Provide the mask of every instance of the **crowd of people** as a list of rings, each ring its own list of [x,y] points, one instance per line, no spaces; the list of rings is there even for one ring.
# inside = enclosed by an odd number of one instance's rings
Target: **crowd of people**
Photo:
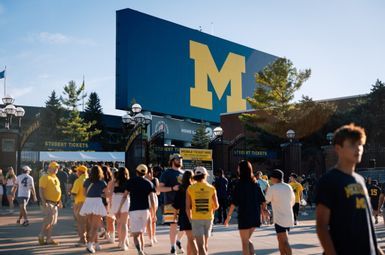
[[[360,162],[366,138],[363,128],[350,124],[336,130],[333,141],[338,158],[337,164],[316,182],[312,178],[291,173],[286,184],[283,171],[276,169],[270,171],[269,178],[260,171],[255,172],[251,163],[246,160],[241,160],[238,165],[236,178],[228,180],[221,169],[216,170],[213,184],[208,183],[209,173],[206,168],[199,166],[192,170],[183,169],[183,157],[177,153],[170,156],[169,168],[165,170],[141,164],[136,167],[134,177],[125,166],[116,168],[107,164],[96,164],[91,166],[80,164],[73,168],[74,174],[68,175],[57,162],[53,161],[48,164],[46,171],[40,173],[36,192],[30,166],[24,166],[20,175],[16,176],[12,168],[9,168],[5,177],[0,169],[0,183],[4,184],[10,209],[13,210],[13,201],[16,196],[20,214],[15,223],[29,226],[27,206],[29,200],[39,201],[43,214],[42,224],[38,239],[40,245],[59,245],[58,241],[53,238],[52,233],[58,218],[59,208],[72,204],[74,218],[77,224],[78,241],[75,245],[84,247],[90,254],[102,250],[99,239],[104,237],[111,243],[115,243],[123,250],[127,252],[131,237],[138,254],[145,254],[145,240],[144,233],[147,232],[150,247],[157,244],[156,231],[157,222],[169,225],[170,254],[184,253],[181,238],[187,236],[187,254],[209,254],[209,238],[214,224],[228,225],[236,212],[239,233],[243,254],[254,254],[254,247],[251,237],[256,228],[264,224],[274,224],[280,254],[285,255],[292,254],[289,238],[290,229],[298,224],[301,207],[316,205],[316,224],[318,237],[326,254],[384,254],[378,247],[374,227],[378,222],[380,209],[384,203],[384,192],[378,185],[378,181],[369,179],[365,181],[355,170],[356,164]],[[0,196],[5,191],[1,184]],[[307,212],[302,210],[303,216]]]

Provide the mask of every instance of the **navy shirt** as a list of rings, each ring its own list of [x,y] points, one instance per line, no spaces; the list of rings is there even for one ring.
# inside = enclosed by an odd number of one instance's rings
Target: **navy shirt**
[[[367,255],[377,255],[377,243],[370,211],[370,204],[364,178],[356,173],[349,175],[337,169],[332,169],[321,177],[317,186],[316,201],[316,205],[321,204],[330,209],[329,231],[336,250],[337,254],[342,255],[354,254]]]
[[[164,183],[165,187],[172,187],[174,186],[182,183],[182,177],[184,172],[182,170],[168,169],[162,173],[162,174],[160,178],[160,183]],[[176,193],[176,191],[171,191],[169,192],[164,192],[164,204],[172,204],[174,201]]]
[[[148,180],[142,177],[136,176],[127,181],[125,189],[130,193],[130,206],[129,211],[144,210],[149,209],[149,197],[148,197],[151,192],[155,192],[155,188],[153,184]]]
[[[216,189],[218,198],[221,199],[227,198],[227,192],[228,182],[227,178],[226,178],[222,176],[218,176],[220,177],[216,177],[213,184]]]
[[[94,198],[97,197],[101,197],[103,193],[103,191],[107,186],[106,182],[101,180],[93,183],[92,184],[89,179],[86,179],[83,185],[84,189],[85,187],[87,192],[86,197]],[[93,185],[90,187],[91,184]]]

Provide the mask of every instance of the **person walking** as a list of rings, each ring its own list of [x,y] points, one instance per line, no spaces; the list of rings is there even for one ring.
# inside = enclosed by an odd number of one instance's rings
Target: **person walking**
[[[192,233],[196,241],[199,255],[204,255],[208,254],[208,239],[211,233],[213,223],[214,215],[215,210],[217,210],[219,206],[218,200],[215,188],[207,182],[208,173],[205,167],[197,166],[194,171],[194,177],[195,183],[188,187],[186,197],[186,213],[191,223],[192,229]]]
[[[294,216],[292,208],[295,203],[295,196],[291,186],[283,182],[284,178],[284,174],[280,169],[276,169],[272,171],[270,179],[271,179],[273,185],[267,190],[265,199],[267,203],[271,202],[272,206],[273,214],[273,219],[275,230],[277,235],[279,250],[281,255],[291,255],[292,251],[288,239],[288,232],[290,231],[290,227],[293,227],[294,221]]]
[[[178,217],[179,232],[184,231],[186,234],[188,240],[187,247],[187,254],[197,254],[198,251],[197,248],[194,236],[192,234],[192,227],[189,219],[186,213],[186,192],[189,186],[193,184],[193,171],[186,170],[183,175],[182,180],[182,184],[181,184],[177,193],[175,199],[173,206],[177,211],[176,217]]]
[[[378,219],[379,211],[380,205],[379,207],[380,200],[380,196],[382,192],[381,188],[378,186],[378,182],[377,180],[373,180],[368,190],[371,204],[372,209],[372,213],[375,218],[375,224],[378,224]]]
[[[155,243],[157,243],[156,234],[156,229],[157,215],[156,215],[158,208],[159,204],[158,199],[158,195],[161,193],[157,191],[155,192],[150,193],[149,198],[154,206],[150,209],[150,217],[147,226],[147,230],[148,236],[150,240],[149,246],[151,247]],[[155,188],[155,190],[157,190],[159,186],[159,180],[154,175],[153,167],[149,167],[146,175],[145,178],[152,182]]]
[[[76,169],[76,173],[78,177],[74,182],[71,191],[71,193],[74,199],[73,210],[74,215],[77,225],[77,229],[79,240],[76,246],[84,246],[87,244],[88,240],[87,236],[89,233],[87,224],[87,220],[86,216],[79,215],[82,208],[86,199],[83,187],[85,181],[88,177],[88,172],[87,174],[88,168],[83,165],[79,165]]]
[[[9,212],[12,213],[14,212],[14,196],[12,192],[12,190],[16,182],[16,176],[13,167],[8,167],[7,172],[5,179],[6,193],[9,206]]]
[[[217,219],[216,223],[223,224],[227,217],[227,211],[229,203],[228,198],[228,181],[226,177],[224,176],[224,172],[222,168],[217,171],[217,175],[214,180],[213,185],[216,189],[217,194],[218,198],[219,206],[217,213]]]
[[[119,243],[118,245],[122,250],[127,251],[128,249],[128,245],[129,241],[128,236],[128,222],[129,216],[130,198],[128,194],[124,195],[126,186],[129,179],[129,172],[127,168],[123,167],[119,167],[118,171],[116,174],[116,178],[114,178],[114,184],[112,198],[111,212],[115,215],[117,223],[117,231],[119,239]],[[120,204],[123,198],[123,204],[119,211]]]
[[[170,230],[169,235],[171,247],[170,253],[175,255],[177,251],[176,247],[178,248],[178,252],[182,250],[181,242],[177,243],[176,240],[178,232],[177,229],[177,223],[174,217],[176,210],[172,205],[174,201],[177,190],[178,192],[179,185],[181,182],[184,171],[182,170],[183,162],[183,157],[179,154],[172,154],[169,161],[171,168],[165,170],[162,174],[159,181],[160,181],[158,191],[163,192],[163,199],[164,207],[163,218],[163,222],[170,225]]]
[[[36,194],[33,177],[31,175],[30,177],[31,168],[28,166],[24,166],[22,167],[23,173],[18,176],[12,191],[12,196],[15,197],[16,190],[17,192],[17,199],[19,206],[19,216],[17,221],[17,225],[21,223],[21,219],[24,218],[24,220],[22,224],[24,226],[28,226],[29,222],[27,212],[27,205],[32,194],[33,201],[36,202],[37,200]]]
[[[254,254],[254,248],[253,243],[249,240],[256,227],[260,227],[261,223],[261,215],[267,213],[265,198],[259,185],[254,175],[251,163],[245,160],[241,160],[238,165],[239,180],[235,185],[232,196],[232,200],[227,218],[225,222],[225,226],[228,226],[235,207],[238,207],[238,227],[242,245],[242,254],[247,255]]]
[[[86,216],[87,220],[87,224],[89,227],[89,237],[86,249],[89,253],[94,253],[102,249],[98,241],[98,237],[97,232],[102,223],[102,217],[105,217],[107,214],[106,208],[102,201],[107,185],[104,179],[103,172],[100,166],[94,165],[91,169],[90,173],[89,178],[84,181],[83,187],[83,191],[86,196],[85,201],[80,211],[80,216]]]
[[[294,173],[291,173],[290,178],[289,176],[290,181],[289,184],[292,188],[295,195],[295,203],[293,207],[294,219],[294,225],[296,225],[298,224],[298,220],[300,205],[300,203],[303,197],[303,186],[297,180],[298,176]]]
[[[57,172],[60,166],[57,162],[53,161],[48,165],[47,174],[40,177],[39,182],[39,191],[40,201],[43,211],[44,216],[41,230],[38,236],[38,241],[40,245],[49,244],[58,245],[59,243],[52,239],[53,226],[56,225],[58,217],[58,208],[62,208],[61,199],[61,193],[60,182],[56,175]]]
[[[150,216],[149,209],[154,205],[150,205],[151,200],[149,198],[150,193],[155,192],[155,188],[153,184],[148,180],[144,177],[147,173],[148,169],[146,165],[141,164],[136,167],[136,176],[127,181],[124,194],[119,207],[118,212],[120,212],[122,208],[128,193],[130,194],[130,205],[129,209],[130,223],[130,228],[133,238],[135,246],[139,255],[144,255],[144,242],[143,233],[145,229]]]
[[[3,170],[1,168],[0,170],[0,209],[2,209],[2,205],[3,201],[4,190],[5,178],[3,174]]]
[[[356,164],[360,163],[363,152],[366,139],[365,130],[358,126],[351,124],[340,127],[334,132],[333,143],[338,159],[336,166],[322,176],[317,185],[316,202],[316,227],[318,237],[326,255],[333,255],[337,254],[342,255],[349,254],[372,255],[384,254],[378,246],[370,210],[370,204],[364,178],[355,172]]]
[[[108,164],[104,165],[100,164],[99,166],[100,166],[103,172],[104,179],[103,180],[107,183],[107,187],[105,191],[104,196],[102,196],[102,201],[106,208],[107,214],[106,218],[104,216],[105,226],[104,230],[101,235],[102,236],[103,236],[107,239],[109,243],[114,243],[115,241],[115,216],[111,211],[111,204],[114,185],[113,175],[109,165]]]

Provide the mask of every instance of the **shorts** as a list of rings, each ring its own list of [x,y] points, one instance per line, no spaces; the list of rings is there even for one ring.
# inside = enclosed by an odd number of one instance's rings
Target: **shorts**
[[[13,186],[6,186],[6,195],[8,196],[12,194],[12,190]]]
[[[193,236],[209,236],[211,232],[213,223],[213,220],[191,220],[192,232]]]
[[[143,233],[145,230],[147,225],[148,219],[149,221],[150,214],[148,209],[144,210],[139,210],[131,211],[129,212],[130,220],[130,232],[133,233]]]
[[[19,205],[23,205],[26,206],[28,204],[29,198],[30,197],[17,197],[17,203],[18,201]]]
[[[290,232],[290,227],[283,227],[277,224],[274,225],[276,232],[277,233]]]
[[[113,193],[112,198],[111,209],[111,213],[113,214],[117,214],[121,201],[123,197],[123,193]],[[130,204],[130,202],[129,195],[124,202],[120,211],[122,213],[128,213]]]
[[[50,202],[47,201],[47,207],[44,207],[43,212],[44,216],[43,220],[43,224],[48,225],[48,224],[53,225],[54,225],[57,223],[58,213],[58,207],[56,203]]]
[[[378,206],[379,202],[378,200],[376,201],[371,201],[371,205],[373,210],[377,211],[378,210]]]
[[[173,204],[166,204],[168,205],[164,205],[163,218],[163,223],[165,223],[172,224],[177,223],[177,219],[175,217],[176,209],[171,205]]]

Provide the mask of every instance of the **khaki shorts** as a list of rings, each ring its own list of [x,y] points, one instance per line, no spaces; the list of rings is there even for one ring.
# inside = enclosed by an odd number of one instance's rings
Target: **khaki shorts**
[[[191,220],[192,232],[193,236],[197,237],[198,236],[209,236],[211,232],[212,228],[213,221],[211,220]]]
[[[58,213],[58,206],[53,203],[49,202],[47,202],[47,207],[44,207],[43,212],[44,215],[43,224],[49,225],[47,224],[54,225],[57,223]]]

